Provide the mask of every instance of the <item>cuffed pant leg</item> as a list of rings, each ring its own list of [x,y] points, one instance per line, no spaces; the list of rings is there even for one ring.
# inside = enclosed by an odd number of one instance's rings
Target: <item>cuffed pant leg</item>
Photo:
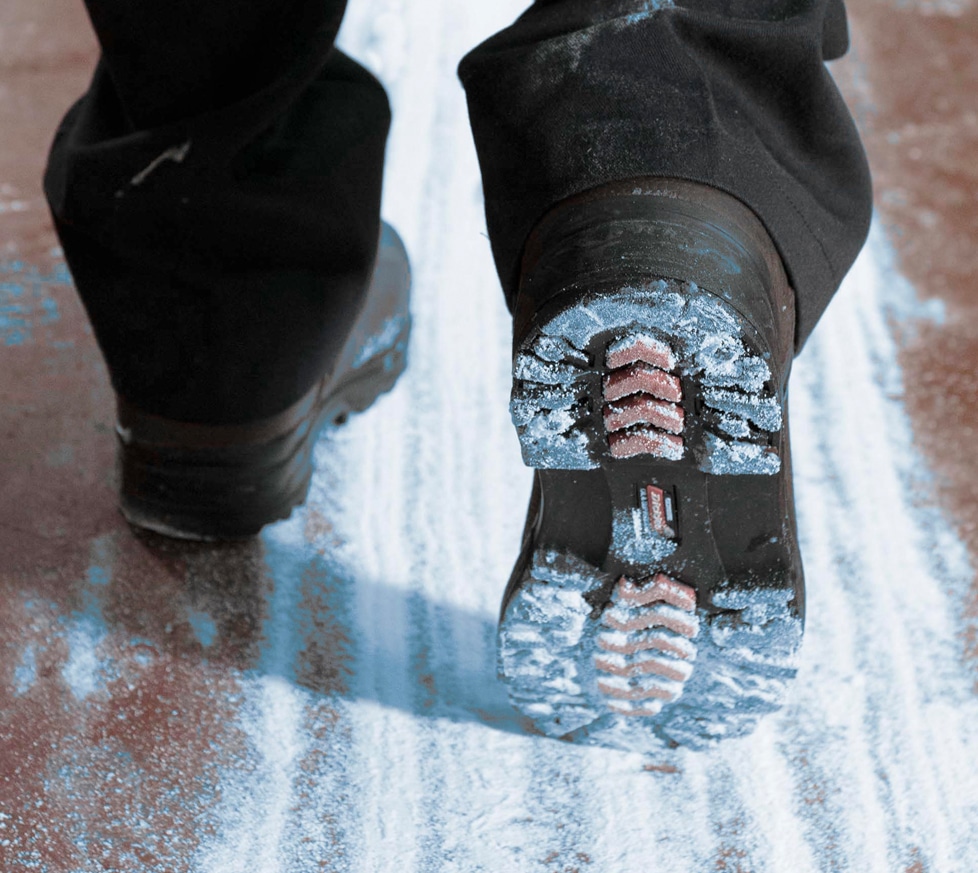
[[[643,176],[673,177],[708,184],[739,198],[759,216],[779,248],[798,298],[796,344],[800,349],[865,241],[871,210],[870,180],[864,151],[850,115],[823,61],[843,55],[848,45],[845,11],[840,0],[538,0],[518,21],[468,54],[460,66],[483,175],[489,233],[501,281],[510,303],[515,295],[521,250],[528,233],[543,214],[561,199],[604,183]]]
[[[375,78],[332,46],[346,0],[168,0],[86,0],[103,52],[89,90],[68,113],[55,137],[44,185],[63,248],[118,393],[142,410],[185,421],[232,423],[270,416],[297,401],[330,367],[357,314],[376,253],[383,157],[390,116],[386,94]]]

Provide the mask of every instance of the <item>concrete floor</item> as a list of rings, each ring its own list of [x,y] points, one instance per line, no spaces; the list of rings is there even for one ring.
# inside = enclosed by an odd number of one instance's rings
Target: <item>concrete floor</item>
[[[97,52],[77,0],[3,0],[0,26],[0,871],[79,871],[574,870],[906,871],[974,870],[978,852],[967,825],[978,823],[978,591],[978,453],[975,449],[978,343],[978,6],[971,0],[850,0],[853,52],[833,67],[865,137],[877,185],[878,226],[874,242],[799,364],[793,420],[802,533],[814,608],[798,692],[782,717],[732,750],[660,760],[564,746],[523,734],[493,682],[492,620],[518,537],[527,480],[505,415],[507,326],[481,229],[475,166],[452,66],[462,50],[519,13],[519,1],[464,16],[447,0],[431,0],[408,13],[394,0],[354,4],[342,38],[391,86],[396,107],[385,209],[407,239],[417,275],[412,373],[391,396],[320,446],[320,471],[308,508],[252,544],[202,548],[133,534],[115,511],[113,399],[97,349],[59,253],[40,190],[45,151],[63,110],[85,86]],[[817,392],[846,419],[841,446],[824,446]],[[845,395],[847,377],[876,387],[865,410]],[[869,632],[878,611],[894,624]]]

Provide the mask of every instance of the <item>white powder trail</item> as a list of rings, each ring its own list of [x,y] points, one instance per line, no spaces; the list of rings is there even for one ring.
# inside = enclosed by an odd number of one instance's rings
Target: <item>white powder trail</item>
[[[103,623],[85,616],[73,621],[66,635],[69,651],[68,658],[62,669],[62,677],[77,700],[82,701],[97,691],[104,684],[100,677],[101,665],[97,650],[99,645],[105,637],[106,631]]]
[[[797,722],[793,775],[802,802],[810,806],[805,827],[814,850],[823,858],[835,854],[863,865],[868,872],[886,867],[886,839],[875,793],[877,783],[865,734],[866,706],[858,663],[859,630],[862,620],[875,620],[857,596],[853,603],[850,593],[852,567],[832,559],[851,525],[840,528],[832,520],[851,511],[836,495],[842,472],[828,472],[838,447],[847,443],[821,424],[829,397],[812,398],[803,360],[793,378],[801,389],[792,395],[793,434],[800,435],[796,452],[796,482],[802,529],[802,552],[807,560],[807,586],[809,590],[809,619],[804,663],[798,679],[798,702],[788,713],[792,723]],[[847,741],[819,748],[820,735],[828,730]],[[821,705],[818,698],[823,696],[828,708],[813,720],[810,709]],[[829,430],[828,439],[810,444],[809,438]],[[813,378],[823,385],[824,371],[816,368]],[[809,683],[819,683],[819,696],[809,692]],[[809,487],[816,489],[813,499],[805,497]],[[842,797],[859,799],[851,807]],[[870,531],[859,531],[858,537],[871,537]],[[860,525],[852,518],[853,535]]]
[[[878,316],[879,309],[867,311],[864,305],[845,329],[826,332],[822,341],[831,359],[845,354],[849,364],[848,377],[859,367],[862,371],[858,393],[839,384],[834,386],[839,402],[836,438],[844,445],[860,446],[850,454],[841,472],[846,502],[855,516],[870,521],[861,540],[858,559],[872,570],[872,587],[861,594],[849,592],[860,644],[872,633],[889,666],[885,682],[896,687],[897,697],[890,703],[902,716],[879,740],[892,755],[902,748],[915,751],[902,769],[895,770],[887,787],[898,797],[913,790],[916,804],[928,823],[929,836],[934,846],[933,860],[940,870],[948,867],[941,848],[947,845],[946,822],[938,809],[936,788],[929,767],[919,765],[929,759],[922,709],[919,647],[910,643],[919,627],[936,624],[931,616],[945,612],[946,605],[936,580],[921,560],[923,554],[917,527],[906,511],[907,481],[900,481],[898,469],[880,464],[872,452],[876,441],[865,437],[869,421],[881,421],[890,425],[884,433],[892,442],[898,425],[887,412],[885,398],[865,384],[873,373],[859,351],[867,348],[862,339],[866,317]],[[864,260],[853,278],[864,278],[859,286],[868,290],[879,286]],[[885,835],[880,831],[874,856],[882,867],[885,854]],[[863,785],[871,776],[869,769],[878,754],[866,748]],[[856,667],[866,669],[870,693],[876,672],[859,658]],[[898,807],[893,812],[905,820],[895,823],[903,831],[914,829]],[[845,527],[836,515],[833,536],[847,537]],[[878,523],[880,507],[886,507],[885,528]],[[944,625],[945,638],[950,637],[951,622],[937,620]],[[839,381],[841,375],[834,369],[830,376]],[[910,548],[897,548],[895,544],[910,544]],[[870,713],[865,713],[865,724],[870,721]]]
[[[779,725],[776,719],[760,726],[751,748],[751,755],[730,755],[731,775],[734,786],[733,791],[745,808],[752,811],[761,846],[758,851],[758,871],[765,869],[775,873],[788,869],[796,873],[814,873],[820,866],[815,854],[805,838],[803,821],[794,805],[791,768],[779,739]]]
[[[851,782],[845,796],[859,798],[844,820],[859,869],[889,870],[906,859],[909,846],[938,869],[950,869],[949,849],[953,844],[955,803],[942,803],[948,787],[937,784],[931,763],[939,753],[928,698],[955,698],[973,711],[959,663],[949,589],[963,586],[968,575],[961,545],[912,504],[913,485],[922,479],[907,420],[898,403],[881,390],[881,382],[892,392],[897,367],[892,339],[882,325],[886,312],[885,245],[877,233],[848,280],[849,286],[832,308],[798,365],[792,407],[798,438],[796,448],[803,553],[808,557],[812,615],[808,637],[822,644],[816,656],[820,669],[833,668],[838,690],[833,709],[848,737],[842,761],[832,762],[824,750],[815,756],[830,777]],[[930,555],[943,551],[945,571],[938,574]],[[975,796],[973,779],[959,797]],[[830,586],[825,601],[819,604],[820,586]]]

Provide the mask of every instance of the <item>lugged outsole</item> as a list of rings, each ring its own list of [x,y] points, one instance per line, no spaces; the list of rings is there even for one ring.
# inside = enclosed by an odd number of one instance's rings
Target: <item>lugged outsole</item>
[[[511,410],[526,464],[541,470],[603,470],[608,478],[635,476],[630,488],[609,488],[610,494],[636,493],[635,504],[614,503],[609,556],[597,567],[574,554],[574,543],[535,549],[505,604],[499,632],[500,671],[515,707],[543,733],[555,737],[645,751],[681,745],[695,749],[752,731],[760,717],[780,707],[792,676],[803,629],[801,607],[789,577],[698,579],[695,561],[682,563],[684,572],[665,572],[661,564],[683,543],[673,493],[667,483],[671,463],[709,476],[775,477],[782,472],[782,401],[764,348],[740,314],[720,298],[687,282],[654,280],[641,287],[627,287],[553,306],[522,342],[515,357]]]
[[[568,554],[538,551],[504,613],[499,632],[500,671],[509,687],[511,702],[542,734],[647,753],[679,745],[700,750],[720,740],[750,734],[760,718],[778,709],[796,670],[796,657],[802,634],[802,623],[792,604],[793,590],[726,585],[693,612],[675,609],[689,620],[690,633],[673,624],[617,633],[596,616],[588,596],[606,589],[610,579],[598,569]],[[609,654],[616,652],[634,665],[651,652],[659,663],[678,670],[673,676],[652,673],[647,693],[630,700],[609,693]],[[633,676],[623,680],[638,685]]]

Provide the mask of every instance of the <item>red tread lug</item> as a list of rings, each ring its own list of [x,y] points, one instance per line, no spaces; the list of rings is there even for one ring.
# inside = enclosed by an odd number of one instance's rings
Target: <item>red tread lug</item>
[[[620,666],[598,656],[595,659],[595,667],[600,671],[625,678],[648,675],[657,675],[682,683],[688,679],[688,675],[662,661],[652,660],[639,661],[627,666]]]
[[[616,588],[616,593],[621,602],[627,605],[646,605],[658,602],[663,602],[692,613],[696,608],[696,594],[694,589],[672,579],[663,573],[657,573],[649,583],[640,586],[622,576]]]
[[[681,695],[683,684],[689,679],[694,651],[689,643],[670,642],[671,633],[690,640],[697,635],[696,590],[660,572],[638,583],[622,575],[614,590],[615,609],[604,612],[602,624],[624,635],[608,639],[599,633],[596,643],[608,655],[595,654],[593,668],[613,681],[597,679],[597,687],[609,712],[631,717],[655,717],[665,705]],[[620,343],[618,348],[605,354],[609,372],[603,379],[603,417],[610,453],[615,459],[644,455],[677,460],[683,456],[685,419],[680,378],[669,372],[677,366],[674,354],[667,344],[645,337]],[[650,527],[661,536],[676,537],[665,490],[651,484],[644,486]],[[661,634],[653,632],[657,627],[665,631]]]
[[[641,652],[660,651],[670,654],[682,659],[687,660],[691,657],[690,653],[676,645],[672,645],[666,640],[659,639],[647,640],[641,640],[625,645],[618,645],[603,639],[599,636],[597,642],[598,648],[610,653],[624,655],[633,655]]]
[[[643,428],[635,431],[623,431],[609,434],[609,446],[612,457],[622,459],[644,454],[677,461],[682,456],[684,445],[682,437],[649,428]]]
[[[643,392],[664,400],[679,402],[682,398],[681,382],[678,377],[643,362],[637,362],[627,367],[611,372],[605,377],[603,385],[604,400],[614,401],[632,394]]]
[[[654,610],[638,616],[626,622],[621,622],[605,613],[603,620],[605,625],[612,629],[627,632],[639,630],[645,630],[655,627],[664,627],[682,636],[689,638],[695,637],[697,629],[693,623],[688,624],[677,617],[662,614]]]
[[[606,356],[606,364],[609,369],[617,369],[639,361],[644,362],[664,370],[673,370],[677,364],[673,351],[666,343],[648,338],[641,338],[613,351],[609,351]]]
[[[621,430],[634,424],[649,424],[673,434],[681,434],[684,426],[684,409],[677,404],[655,398],[649,395],[641,394],[630,396],[612,404],[605,405],[603,414],[605,427],[608,432]]]

